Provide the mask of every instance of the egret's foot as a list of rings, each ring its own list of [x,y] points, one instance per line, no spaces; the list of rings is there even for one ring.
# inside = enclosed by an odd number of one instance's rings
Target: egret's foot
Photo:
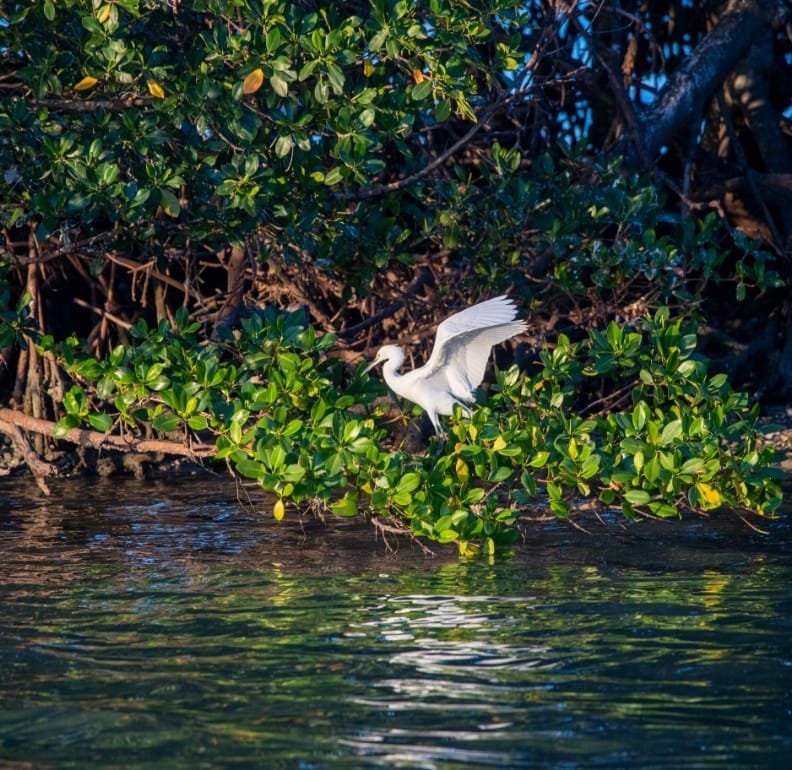
[[[433,459],[434,462],[437,462],[442,453],[447,437],[446,433],[437,433],[435,440],[435,449]]]

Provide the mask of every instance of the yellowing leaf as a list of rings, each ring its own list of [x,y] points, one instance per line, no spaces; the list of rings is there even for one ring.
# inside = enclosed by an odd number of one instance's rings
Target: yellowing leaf
[[[467,465],[461,457],[456,459],[455,467],[456,473],[459,481],[465,483],[469,478],[469,470]]]
[[[492,447],[493,451],[499,451],[506,447],[507,443],[503,437],[499,435],[494,442]]]
[[[719,491],[708,484],[700,481],[696,486],[701,495],[706,507],[714,507],[720,505],[722,501]]]
[[[471,557],[477,555],[477,549],[475,545],[470,543],[466,541],[458,541],[458,547],[460,556],[467,557]]]
[[[374,65],[370,59],[365,59],[363,63],[363,73],[365,77],[370,77],[374,70]]]
[[[425,76],[421,70],[415,67],[412,72],[413,77],[416,84],[419,84],[425,80]]]
[[[165,92],[160,84],[153,80],[149,79],[147,82],[148,89],[151,95],[155,97],[161,99],[165,97]]]
[[[101,25],[106,23],[110,15],[111,9],[111,5],[108,3],[100,8],[97,14],[97,19]]]
[[[284,518],[285,511],[285,507],[281,498],[275,504],[273,508],[273,515],[275,519],[279,521]]]
[[[254,93],[260,89],[264,81],[264,74],[262,68],[257,68],[248,74],[243,82],[242,91],[244,95],[248,95]]]
[[[75,91],[80,91],[87,90],[95,86],[99,81],[95,78],[90,76],[86,76],[80,80],[74,87]]]

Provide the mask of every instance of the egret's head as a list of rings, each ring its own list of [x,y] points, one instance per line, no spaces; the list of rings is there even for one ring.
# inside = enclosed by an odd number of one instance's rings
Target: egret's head
[[[365,371],[366,373],[379,364],[389,361],[393,361],[396,365],[398,367],[404,359],[404,353],[397,345],[385,345],[379,349],[373,361],[368,366]]]

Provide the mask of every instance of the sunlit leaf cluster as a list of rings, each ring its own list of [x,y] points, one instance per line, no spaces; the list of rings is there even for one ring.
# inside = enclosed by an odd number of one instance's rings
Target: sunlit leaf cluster
[[[6,76],[16,84],[0,109],[0,129],[9,140],[0,149],[4,168],[12,171],[0,180],[0,220],[5,227],[33,224],[41,242],[64,226],[97,228],[121,221],[131,237],[162,237],[161,227],[178,239],[202,237],[216,241],[239,240],[263,227],[283,237],[294,255],[309,245],[331,257],[341,245],[340,220],[366,221],[325,191],[372,187],[395,156],[406,169],[422,164],[407,139],[421,126],[458,117],[476,119],[471,99],[494,90],[499,64],[477,52],[491,40],[493,28],[516,31],[525,19],[517,3],[496,2],[483,9],[436,0],[420,2],[375,2],[360,16],[333,2],[308,9],[299,3],[252,0],[205,0],[176,6],[156,0],[71,1],[9,4],[0,55]],[[518,56],[503,42],[504,55]],[[382,234],[389,224],[372,225]]]
[[[0,21],[0,166],[0,349],[23,350],[34,341],[70,375],[62,400],[46,395],[61,438],[77,427],[211,443],[217,460],[270,493],[275,519],[304,508],[388,520],[424,539],[458,543],[462,552],[506,546],[517,537],[520,517],[532,506],[559,517],[574,516],[582,500],[630,518],[732,507],[770,516],[781,500],[771,455],[757,444],[757,408],[701,359],[690,317],[712,285],[738,300],[779,287],[778,262],[759,242],[729,228],[720,215],[667,206],[652,177],[642,177],[581,135],[599,107],[569,107],[562,94],[579,94],[565,55],[596,5],[435,0],[307,3],[272,0],[49,0],[26,2],[5,2]],[[241,282],[305,270],[315,281],[327,329],[357,324],[374,287],[385,285],[400,298],[418,263],[436,279],[430,301],[452,289],[462,295],[510,291],[536,322],[554,315],[533,368],[502,372],[470,420],[452,418],[442,451],[406,452],[390,434],[375,399],[383,389],[333,356],[333,336],[319,334],[305,317],[237,305],[238,329],[216,324],[228,284],[209,280],[208,263],[224,277],[231,245],[245,252]],[[62,324],[74,298],[89,315],[96,334]],[[357,351],[381,331],[371,327],[372,338],[347,341]],[[20,353],[20,390],[28,376]]]
[[[703,512],[725,506],[770,517],[781,502],[779,475],[772,467],[773,451],[757,448],[757,409],[749,406],[746,396],[732,391],[723,375],[711,375],[696,353],[696,331],[670,319],[666,308],[630,328],[613,323],[574,344],[563,335],[554,347],[543,351],[535,373],[499,372],[489,398],[475,409],[472,419],[450,418],[449,438],[438,454],[409,452],[391,444],[374,401],[380,387],[358,369],[352,374],[328,354],[333,337],[319,336],[297,316],[273,313],[252,316],[243,321],[243,335],[212,345],[197,346],[197,326],[180,313],[177,326],[135,327],[135,344],[117,347],[105,361],[80,355],[73,346],[60,350],[67,368],[76,381],[63,401],[67,414],[58,425],[62,433],[87,422],[96,430],[176,432],[188,440],[214,441],[216,458],[272,495],[272,514],[280,520],[293,504],[346,516],[377,516],[432,541],[457,543],[462,553],[496,549],[514,542],[522,513],[544,509],[558,517],[570,517],[586,500],[602,511],[619,511],[630,520],[639,516],[678,517],[686,511]],[[592,384],[608,395],[593,399]]]

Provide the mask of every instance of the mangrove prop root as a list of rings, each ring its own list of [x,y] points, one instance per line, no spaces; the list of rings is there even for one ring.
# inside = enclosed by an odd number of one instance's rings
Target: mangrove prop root
[[[147,453],[158,453],[195,458],[205,458],[215,454],[216,448],[213,444],[197,443],[192,444],[162,439],[139,438],[129,435],[123,436],[79,428],[74,428],[58,439],[83,447],[103,448],[126,452]],[[30,446],[22,431],[50,436],[54,436],[55,422],[30,416],[18,411],[6,408],[0,408],[0,431],[8,436],[23,457],[28,467],[37,479],[56,474],[56,467],[40,459]]]

